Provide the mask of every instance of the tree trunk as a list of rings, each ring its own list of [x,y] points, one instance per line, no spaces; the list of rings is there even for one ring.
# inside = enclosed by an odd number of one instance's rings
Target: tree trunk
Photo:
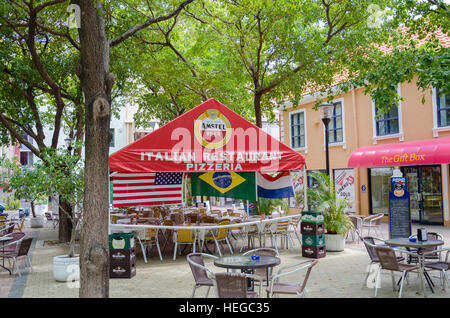
[[[30,204],[31,208],[31,210],[33,218],[36,218],[35,209],[34,200],[31,200]]]
[[[261,105],[261,101],[262,95],[258,94],[255,94],[254,99],[254,108],[255,112],[256,126],[262,128],[262,122]]]
[[[81,27],[79,31],[81,47],[81,72],[80,77],[86,105],[85,120],[86,131],[85,140],[85,177],[83,223],[81,234],[80,269],[80,297],[109,297],[109,262],[108,231],[109,187],[108,183],[109,173],[108,165],[110,136],[109,130],[110,126],[111,82],[109,75],[109,44],[105,34],[104,20],[102,14],[103,10],[95,8],[94,3],[101,3],[90,0],[79,0],[81,11]]]
[[[72,216],[73,215],[72,211],[72,207],[69,203],[62,201],[60,203],[61,207],[59,209],[59,242],[62,243],[66,243],[71,241],[72,223],[70,219],[64,211],[68,213]]]

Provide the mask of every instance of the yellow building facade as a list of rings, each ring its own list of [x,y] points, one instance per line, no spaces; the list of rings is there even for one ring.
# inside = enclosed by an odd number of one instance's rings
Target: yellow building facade
[[[357,88],[336,97],[333,102],[335,106],[334,115],[329,127],[329,150],[330,170],[336,179],[346,174],[351,178],[352,186],[346,189],[353,202],[353,209],[358,213],[364,215],[384,213],[387,221],[389,211],[388,204],[391,178],[394,167],[373,167],[349,169],[348,162],[352,152],[361,147],[401,143],[440,138],[450,137],[450,105],[448,96],[439,97],[436,87],[424,93],[417,89],[415,82],[398,84],[398,95],[404,98],[397,108],[377,119],[375,103],[370,96],[364,94],[364,88]],[[287,101],[285,109],[280,107],[280,140],[302,154],[306,159],[307,172],[326,169],[325,147],[325,130],[318,111],[313,109],[316,100],[326,101],[326,96],[312,94],[307,96],[295,107]],[[438,224],[450,226],[449,202],[449,162],[435,165],[403,166],[399,163],[399,167],[407,180],[410,193],[411,215],[412,221],[422,224]],[[425,95],[425,103],[421,104],[423,95]]]

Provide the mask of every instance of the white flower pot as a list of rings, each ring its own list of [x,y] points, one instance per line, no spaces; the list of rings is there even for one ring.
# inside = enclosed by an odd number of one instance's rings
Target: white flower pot
[[[31,217],[30,220],[30,224],[31,228],[42,228],[44,225],[44,217],[38,216],[36,217]]]
[[[79,254],[75,254],[75,257],[68,257],[68,255],[61,255],[53,257],[53,273],[55,281],[66,282],[79,281],[80,277],[79,258]]]
[[[345,238],[343,235],[335,234],[325,234],[326,248],[327,251],[334,251],[338,252],[339,251],[343,251],[345,247]]]
[[[35,208],[35,212],[37,215],[41,215],[47,212],[48,212],[48,206],[44,204],[45,205],[36,205]],[[31,209],[30,210],[31,212]]]

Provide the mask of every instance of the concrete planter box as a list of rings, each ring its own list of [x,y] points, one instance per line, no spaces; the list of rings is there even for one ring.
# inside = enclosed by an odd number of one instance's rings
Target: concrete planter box
[[[80,255],[76,253],[74,257],[68,257],[68,255],[61,255],[53,257],[53,275],[55,280],[61,282],[68,282],[79,281],[80,279],[79,256]]]
[[[333,251],[337,252],[342,251],[345,249],[345,236],[337,234],[325,234],[326,250],[329,251]]]
[[[40,228],[44,227],[44,223],[45,219],[46,218],[39,216],[35,217],[31,217],[30,220],[30,224],[31,228]]]
[[[46,212],[48,212],[48,207],[45,203],[44,205],[36,205],[35,207],[35,211],[36,215],[41,215],[45,213]],[[31,212],[31,207],[30,209],[30,214]]]

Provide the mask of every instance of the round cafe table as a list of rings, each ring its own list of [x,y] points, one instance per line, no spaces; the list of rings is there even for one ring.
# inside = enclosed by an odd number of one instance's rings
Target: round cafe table
[[[13,237],[7,236],[2,236],[4,237],[0,237],[0,242],[2,242],[2,251],[4,255],[4,250],[5,242],[13,240]],[[0,265],[0,267],[1,267],[7,270],[10,274],[11,276],[11,270],[4,266],[4,256],[3,258],[2,265]]]
[[[253,260],[250,254],[246,256],[242,255],[240,256],[231,256],[223,257],[219,258],[214,261],[214,265],[218,267],[230,269],[234,270],[236,269],[240,269],[242,273],[246,273],[253,274],[255,268],[259,268],[266,267],[264,268],[273,267],[279,265],[281,261],[280,258],[272,256],[264,255],[260,255],[260,260]],[[248,289],[253,291],[253,282],[250,278],[248,281]],[[267,282],[269,282],[268,271],[266,269],[267,277],[266,276]]]
[[[416,239],[416,241],[412,242],[407,238],[395,238],[384,241],[386,245],[392,246],[396,246],[405,247],[409,252],[411,248],[416,249],[419,256],[422,254],[421,249],[428,247],[436,247],[444,244],[444,240],[435,240],[429,239],[425,241],[420,241]],[[433,283],[430,276],[428,274],[424,269],[424,264],[420,261],[420,257],[419,258],[418,264],[433,294],[434,292],[432,287]]]

